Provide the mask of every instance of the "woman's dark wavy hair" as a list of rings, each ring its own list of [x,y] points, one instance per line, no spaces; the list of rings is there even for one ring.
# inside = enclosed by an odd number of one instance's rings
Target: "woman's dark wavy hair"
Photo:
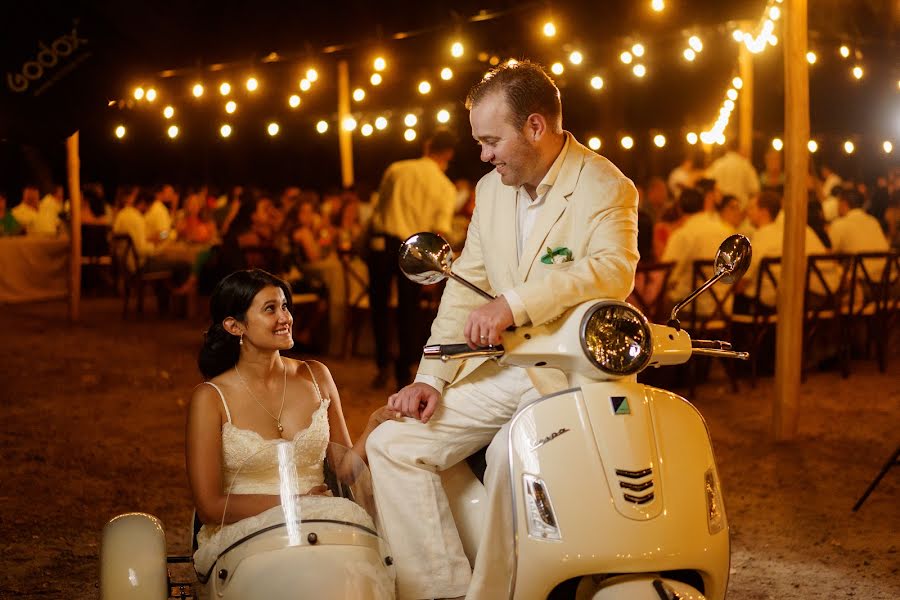
[[[256,295],[266,287],[272,286],[281,288],[284,292],[288,307],[292,312],[292,293],[287,283],[275,276],[261,269],[235,271],[221,280],[213,291],[210,302],[211,324],[205,335],[204,343],[199,352],[198,359],[199,370],[205,378],[210,379],[230,369],[237,363],[240,352],[239,338],[227,332],[221,324],[228,316],[242,322],[246,320],[246,313]]]

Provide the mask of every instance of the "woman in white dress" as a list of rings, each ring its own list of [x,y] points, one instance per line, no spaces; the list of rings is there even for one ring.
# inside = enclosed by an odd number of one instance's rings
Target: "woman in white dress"
[[[365,441],[372,430],[385,420],[398,416],[384,406],[373,413],[356,444],[351,443],[335,384],[327,367],[316,361],[299,361],[284,357],[279,352],[293,347],[290,291],[286,283],[262,270],[236,271],[218,284],[211,299],[211,323],[197,361],[206,381],[194,389],[187,417],[186,446],[187,471],[197,513],[203,525],[197,537],[198,545],[193,562],[202,582],[221,551],[250,533],[283,519],[276,448],[283,442],[291,442],[299,480],[300,504],[304,518],[335,518],[375,528],[367,512],[349,500],[330,497],[324,484],[323,465],[329,441],[347,447],[365,461]]]

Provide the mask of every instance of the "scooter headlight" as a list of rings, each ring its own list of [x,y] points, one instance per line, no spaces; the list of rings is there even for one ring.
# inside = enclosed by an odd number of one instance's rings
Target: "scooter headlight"
[[[530,474],[523,474],[524,496],[526,519],[529,537],[545,540],[561,541],[561,534],[547,487],[543,480]]]
[[[590,361],[603,372],[615,376],[624,376],[636,373],[643,369],[650,360],[652,352],[651,329],[646,317],[628,303],[617,301],[602,301],[589,308],[582,319],[581,328],[581,341],[583,350]]]

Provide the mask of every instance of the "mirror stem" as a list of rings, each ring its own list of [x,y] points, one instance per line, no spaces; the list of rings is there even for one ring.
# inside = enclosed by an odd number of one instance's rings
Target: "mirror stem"
[[[724,269],[718,273],[704,283],[704,284],[694,291],[686,298],[675,306],[672,310],[669,322],[666,324],[670,327],[680,330],[680,324],[677,318],[677,313],[685,306],[694,300],[698,296],[714,284],[720,279],[731,272],[731,269],[727,270]]]
[[[496,299],[494,296],[478,287],[452,272],[448,271],[447,274],[454,280],[487,299],[492,300]]]

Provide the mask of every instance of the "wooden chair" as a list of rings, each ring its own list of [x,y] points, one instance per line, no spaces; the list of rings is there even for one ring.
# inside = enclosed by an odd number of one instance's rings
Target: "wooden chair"
[[[823,331],[827,331],[826,326],[836,327],[838,332],[838,351],[842,377],[849,376],[848,325],[850,310],[850,292],[855,256],[848,254],[808,255],[804,291],[804,358],[802,365],[801,377],[804,381],[812,353],[812,344],[817,341]]]
[[[123,297],[123,318],[127,316],[129,301],[133,292],[136,297],[136,310],[138,314],[143,314],[144,289],[145,284],[152,284],[157,293],[158,307],[160,313],[164,312],[166,305],[166,291],[162,288],[172,283],[173,275],[172,270],[147,270],[137,253],[130,235],[126,234],[114,234],[111,239],[110,248],[113,265]]]
[[[756,276],[754,293],[748,297],[749,301],[746,312],[733,312],[732,317],[732,324],[746,326],[749,333],[750,375],[751,388],[755,388],[758,371],[759,356],[763,341],[767,333],[774,330],[777,324],[777,316],[776,307],[766,305],[762,300],[765,294],[764,290],[770,290],[777,294],[778,286],[777,273],[780,269],[781,257],[763,257],[760,262],[760,266]]]
[[[900,299],[898,295],[900,287],[900,256],[897,251],[859,253],[855,256],[850,290],[848,336],[847,342],[852,350],[852,332],[857,330],[857,325],[864,325],[866,329],[866,355],[874,343],[880,372],[886,372],[886,355],[892,322],[891,313],[896,314]]]
[[[343,275],[345,309],[344,327],[341,344],[341,355],[346,358],[356,354],[360,335],[363,328],[370,318],[371,312],[369,297],[369,287],[368,270],[358,260],[354,260],[358,255],[351,253],[341,253],[340,259]]]
[[[657,263],[638,263],[635,275],[635,283],[634,288],[627,301],[640,310],[651,322],[664,323],[668,322],[667,299],[666,292],[670,275],[675,263],[670,261]]]
[[[726,341],[732,341],[732,308],[734,292],[734,285],[713,285],[688,306],[688,322],[687,327],[692,339],[720,339]],[[715,259],[702,259],[692,262],[692,289],[696,289],[714,275]],[[738,391],[737,373],[732,359],[723,359],[723,364],[734,392]],[[689,388],[691,397],[695,396],[697,374],[697,366],[702,358],[696,357],[691,359]]]
[[[110,239],[111,229],[109,225],[99,224],[82,224],[81,229],[82,246],[81,253],[82,274],[87,286],[87,282],[97,285],[101,282],[106,286],[111,286],[116,278],[113,268],[113,263],[110,245]]]

